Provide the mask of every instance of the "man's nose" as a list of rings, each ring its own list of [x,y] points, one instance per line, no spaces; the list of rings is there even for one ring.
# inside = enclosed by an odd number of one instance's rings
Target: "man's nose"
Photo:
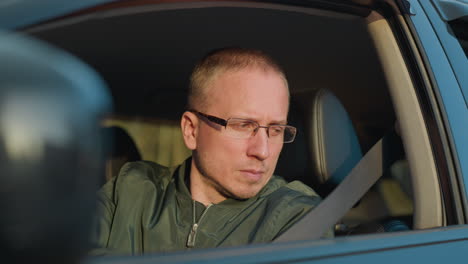
[[[251,156],[256,158],[260,160],[264,160],[269,157],[270,153],[269,152],[269,141],[268,143],[269,138],[267,133],[269,132],[264,128],[260,127],[256,133],[249,139],[249,144],[247,152],[248,156]]]

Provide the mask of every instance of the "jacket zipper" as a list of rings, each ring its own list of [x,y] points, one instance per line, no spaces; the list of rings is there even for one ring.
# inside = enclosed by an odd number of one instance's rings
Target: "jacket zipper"
[[[187,248],[193,248],[195,245],[195,241],[197,233],[197,230],[199,226],[199,224],[206,214],[208,210],[212,205],[213,204],[208,205],[204,211],[203,212],[198,221],[197,223],[196,218],[196,204],[194,200],[193,202],[193,224],[188,236],[186,247],[187,245]]]

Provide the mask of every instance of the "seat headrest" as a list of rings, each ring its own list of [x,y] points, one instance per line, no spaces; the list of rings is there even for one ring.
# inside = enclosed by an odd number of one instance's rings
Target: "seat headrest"
[[[311,176],[311,160],[309,148],[309,139],[307,135],[306,126],[303,109],[299,107],[298,102],[292,101],[289,111],[288,124],[297,127],[297,132],[296,137],[293,143],[284,145],[282,150],[276,167],[275,174],[282,176],[288,181],[298,180],[314,188],[314,180]]]
[[[310,129],[311,137],[311,151],[314,174],[316,175],[318,184],[338,185],[344,178],[359,161],[362,157],[360,145],[352,122],[347,112],[339,100],[329,90],[321,89],[314,94],[310,110],[311,112]]]

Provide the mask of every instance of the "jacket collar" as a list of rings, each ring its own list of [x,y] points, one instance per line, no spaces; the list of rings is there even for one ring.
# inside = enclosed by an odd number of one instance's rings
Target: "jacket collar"
[[[184,205],[189,202],[191,204],[193,200],[192,199],[190,191],[187,185],[189,182],[190,173],[192,158],[190,157],[180,165],[173,170],[173,179],[175,180],[177,197],[180,203],[183,203]],[[252,203],[257,200],[266,196],[279,188],[286,183],[282,178],[277,176],[273,175],[266,185],[261,189],[257,195],[251,198],[244,200],[240,200],[229,198],[217,204],[217,206],[228,207],[232,208],[239,207],[240,208]]]

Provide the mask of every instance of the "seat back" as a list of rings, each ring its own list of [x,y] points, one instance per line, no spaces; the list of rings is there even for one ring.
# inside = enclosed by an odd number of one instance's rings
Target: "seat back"
[[[297,128],[297,133],[294,142],[290,143],[284,145],[276,167],[275,174],[280,175],[285,178],[288,182],[298,180],[311,187],[316,188],[313,175],[311,175],[312,170],[311,157],[309,149],[309,138],[307,135],[305,119],[303,116],[303,112],[299,104],[292,102],[290,107],[288,121],[289,124]]]
[[[313,94],[309,110],[310,119],[308,122],[308,130],[310,134],[310,149],[312,166],[316,184],[323,186],[322,189],[325,195],[329,193],[335,186],[339,184],[358,162],[362,157],[361,148],[352,122],[347,112],[339,100],[329,91],[325,89],[319,89]]]
[[[340,183],[361,158],[362,154],[356,133],[350,118],[340,101],[329,90],[321,89],[303,93],[299,96],[293,96],[288,121],[292,125],[297,127],[298,131],[295,141],[290,144],[285,144],[276,169],[275,173],[284,177],[287,181],[299,180],[310,186],[322,196],[326,196],[336,185]]]

